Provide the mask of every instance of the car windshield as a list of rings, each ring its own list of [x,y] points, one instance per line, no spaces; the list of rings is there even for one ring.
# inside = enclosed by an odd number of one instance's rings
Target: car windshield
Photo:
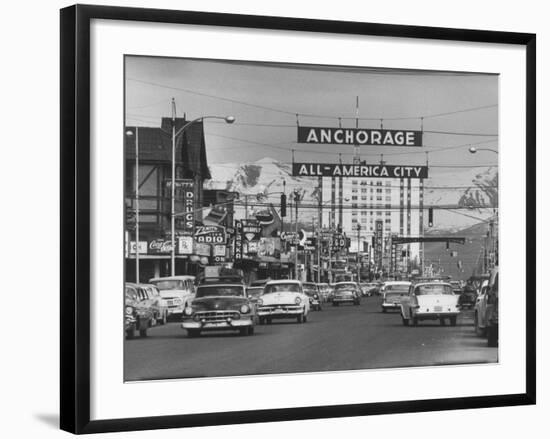
[[[261,295],[263,292],[263,287],[256,287],[254,288],[248,288],[247,292],[249,296],[253,297],[257,297]]]
[[[312,284],[303,284],[303,291],[307,294],[312,294],[317,293],[317,290],[316,285]]]
[[[197,290],[196,297],[197,298],[212,296],[244,296],[244,288],[240,285],[214,285],[212,286],[199,286]]]
[[[180,290],[184,289],[184,285],[182,280],[154,280],[150,282],[155,285],[159,290]]]
[[[351,283],[346,283],[344,284],[337,284],[335,288],[336,291],[348,290],[352,290],[355,289],[355,284]]]
[[[279,292],[290,292],[299,293],[300,291],[300,285],[296,283],[279,283],[281,284],[276,284],[266,285],[265,287],[264,294],[267,294]]]
[[[415,295],[443,295],[447,294],[450,295],[454,295],[451,285],[439,284],[428,284],[415,287]]]
[[[393,295],[408,293],[409,287],[410,286],[405,284],[403,285],[386,285],[385,290],[386,294],[395,294]]]

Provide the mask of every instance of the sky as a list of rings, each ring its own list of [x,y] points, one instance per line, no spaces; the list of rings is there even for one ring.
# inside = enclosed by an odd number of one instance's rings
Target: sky
[[[319,66],[131,56],[126,58],[126,123],[130,126],[160,126],[160,118],[171,116],[171,97],[175,98],[177,117],[185,115],[188,120],[207,115],[235,117],[236,122],[230,125],[220,120],[204,119],[208,163],[249,163],[268,157],[287,163],[291,163],[293,148],[295,162],[337,163],[342,153],[342,163],[352,163],[353,147],[349,145],[318,145],[297,143],[296,125],[309,126],[338,127],[340,118],[343,127],[355,127],[356,99],[359,98],[359,128],[379,128],[420,130],[423,116],[424,144],[421,148],[361,146],[361,158],[369,163],[379,163],[382,153],[387,164],[425,164],[428,156],[430,166],[445,168],[497,165],[497,155],[488,151],[468,152],[469,146],[498,150],[498,75],[443,72],[394,70],[330,66]]]

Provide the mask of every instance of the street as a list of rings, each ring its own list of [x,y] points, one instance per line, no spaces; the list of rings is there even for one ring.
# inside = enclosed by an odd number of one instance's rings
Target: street
[[[487,340],[475,336],[471,309],[460,313],[456,327],[440,326],[437,320],[420,322],[417,327],[404,327],[398,311],[380,312],[381,297],[363,298],[360,306],[347,305],[332,307],[330,303],[325,303],[321,312],[310,312],[307,324],[297,324],[295,320],[275,320],[272,325],[257,325],[253,336],[240,336],[235,332],[206,332],[198,338],[188,338],[178,321],[149,329],[147,337],[125,340],[125,381],[138,380],[247,375],[252,374],[286,373],[398,367],[497,362],[497,348],[486,348]]]

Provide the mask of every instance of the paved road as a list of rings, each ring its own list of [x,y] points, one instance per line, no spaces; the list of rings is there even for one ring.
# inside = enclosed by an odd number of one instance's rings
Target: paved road
[[[257,326],[254,336],[240,336],[233,333],[206,333],[198,338],[187,338],[185,332],[177,322],[150,329],[148,338],[125,340],[125,380],[135,380],[276,373],[341,370],[465,363],[497,362],[497,348],[486,348],[486,341],[474,335],[471,310],[461,313],[456,327],[440,327],[438,321],[420,322],[418,327],[404,327],[398,312],[380,313],[380,297],[364,298],[360,306],[346,306],[334,307],[325,305],[322,312],[311,312],[307,324],[299,324],[294,321],[274,321],[273,325]]]

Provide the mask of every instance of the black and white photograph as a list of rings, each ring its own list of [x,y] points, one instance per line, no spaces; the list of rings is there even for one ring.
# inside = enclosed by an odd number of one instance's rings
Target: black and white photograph
[[[498,268],[499,264],[499,75],[494,73],[406,69],[126,55],[124,59],[124,122],[122,141],[124,150],[124,199],[119,201],[125,214],[124,243],[124,285],[119,286],[124,302],[124,381],[137,381],[424,367],[451,367],[499,362]]]

